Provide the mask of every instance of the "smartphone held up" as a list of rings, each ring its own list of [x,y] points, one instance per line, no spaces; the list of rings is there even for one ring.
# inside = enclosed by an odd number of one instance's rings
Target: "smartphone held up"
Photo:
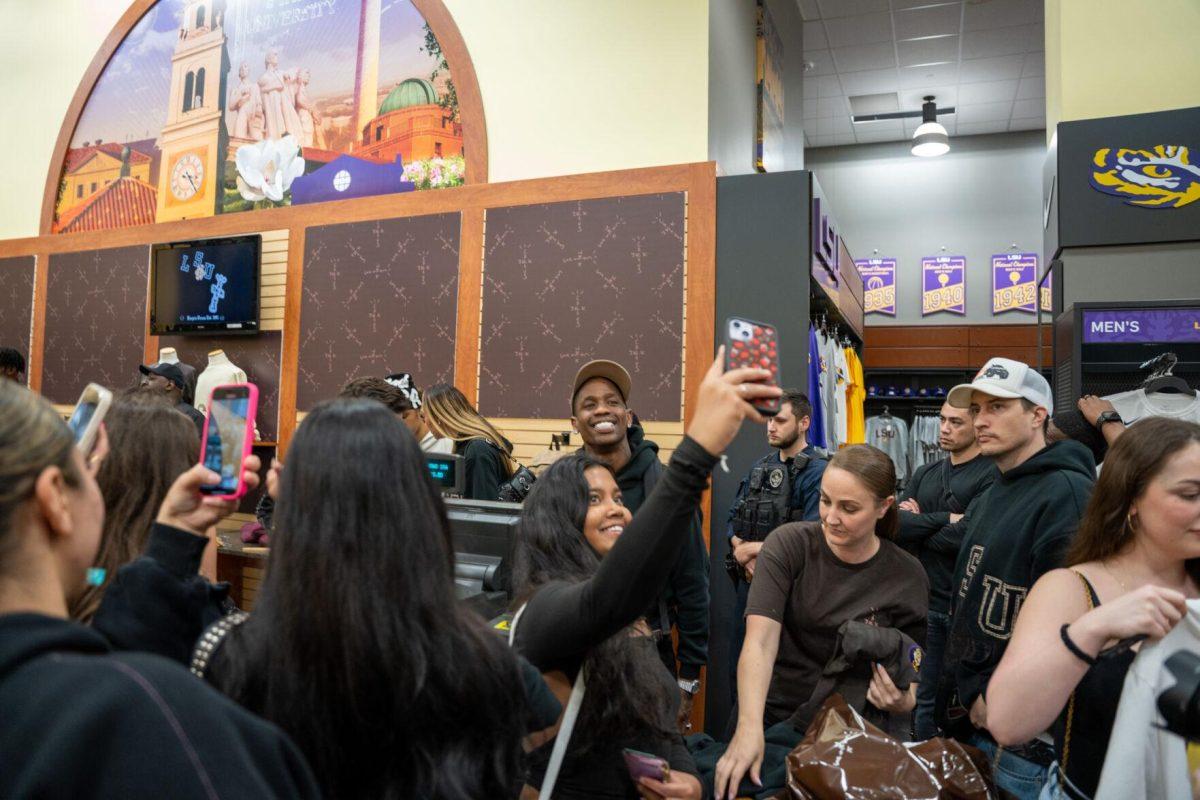
[[[730,317],[725,322],[725,371],[742,368],[753,368],[769,370],[771,377],[766,383],[772,386],[779,386],[780,369],[778,331],[773,325],[739,317]],[[780,400],[775,398],[757,400],[753,405],[762,415],[773,416],[780,411]]]
[[[214,388],[209,400],[202,439],[201,464],[221,477],[217,483],[201,487],[201,493],[221,499],[237,500],[246,494],[247,488],[242,478],[242,465],[245,458],[251,453],[254,439],[254,427],[258,401],[258,389],[252,382],[218,386]]]
[[[67,423],[72,432],[77,447],[86,458],[95,446],[101,425],[111,405],[113,396],[109,390],[95,383],[89,383],[83,391]]]

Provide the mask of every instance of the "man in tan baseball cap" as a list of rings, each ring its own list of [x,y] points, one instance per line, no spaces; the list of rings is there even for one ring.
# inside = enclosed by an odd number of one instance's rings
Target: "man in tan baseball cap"
[[[613,472],[625,506],[635,514],[650,493],[662,472],[658,445],[648,439],[629,406],[633,383],[627,370],[615,361],[601,359],[587,362],[578,371],[573,383],[571,420],[587,454],[608,465]],[[657,637],[660,657],[674,675],[678,659],[678,682],[681,693],[681,720],[686,720],[700,684],[699,675],[706,662],[709,625],[708,554],[697,518],[661,597],[644,616],[652,629],[663,634]],[[670,633],[673,626],[678,632],[678,652],[674,648]]]

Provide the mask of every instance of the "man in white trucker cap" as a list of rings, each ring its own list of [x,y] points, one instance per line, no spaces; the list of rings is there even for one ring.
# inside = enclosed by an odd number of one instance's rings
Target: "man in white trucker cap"
[[[957,561],[953,583],[951,628],[939,685],[936,713],[939,724],[948,734],[982,749],[992,761],[998,746],[987,728],[987,687],[1012,634],[1016,616],[1029,589],[1043,573],[1059,567],[1089,496],[1096,472],[1093,458],[1086,446],[1070,440],[1048,445],[1044,431],[1053,404],[1050,386],[1038,371],[1019,361],[994,357],[985,364],[971,383],[957,386],[947,395],[950,405],[971,409],[977,441],[983,455],[992,458],[1001,474],[968,514],[966,532]],[[1054,755],[1053,744],[1037,739],[1002,750],[996,772],[997,784],[1023,800],[1037,798]]]

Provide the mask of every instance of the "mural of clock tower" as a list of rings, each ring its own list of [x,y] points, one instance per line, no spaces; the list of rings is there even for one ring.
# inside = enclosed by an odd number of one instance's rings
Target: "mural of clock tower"
[[[224,109],[229,62],[224,28],[225,0],[193,0],[185,5],[178,40],[173,54],[167,118],[159,140],[162,158],[157,195],[156,221],[160,222],[211,216],[219,210],[223,186],[223,162],[228,140]]]

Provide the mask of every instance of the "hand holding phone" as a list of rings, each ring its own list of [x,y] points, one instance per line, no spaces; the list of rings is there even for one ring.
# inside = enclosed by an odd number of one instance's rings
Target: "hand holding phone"
[[[202,464],[197,464],[177,478],[168,491],[159,508],[156,522],[204,537],[210,528],[237,510],[236,500],[209,496],[204,493],[204,488],[212,479],[212,473]],[[251,454],[242,461],[242,480],[248,490],[259,486],[259,470],[262,464],[257,456]]]
[[[660,781],[665,781],[669,778],[670,770],[668,762],[660,757],[632,749],[624,748],[622,753],[631,778],[636,786],[641,778],[649,778]]]
[[[96,442],[100,427],[112,403],[112,392],[96,383],[89,383],[83,391],[73,411],[68,423],[72,431],[76,445],[85,458],[91,453]]]
[[[725,323],[725,337],[726,371],[741,368],[756,368],[769,370],[771,377],[766,383],[772,386],[779,386],[780,369],[778,332],[774,326],[740,317],[729,317]],[[773,416],[780,411],[780,398],[768,398],[752,404],[762,415]]]
[[[258,389],[253,383],[220,385],[214,388],[209,400],[202,438],[201,464],[221,477],[218,483],[200,486],[200,492],[220,499],[237,500],[246,494],[247,486],[242,469],[243,461],[252,453],[255,419],[258,400]]]

